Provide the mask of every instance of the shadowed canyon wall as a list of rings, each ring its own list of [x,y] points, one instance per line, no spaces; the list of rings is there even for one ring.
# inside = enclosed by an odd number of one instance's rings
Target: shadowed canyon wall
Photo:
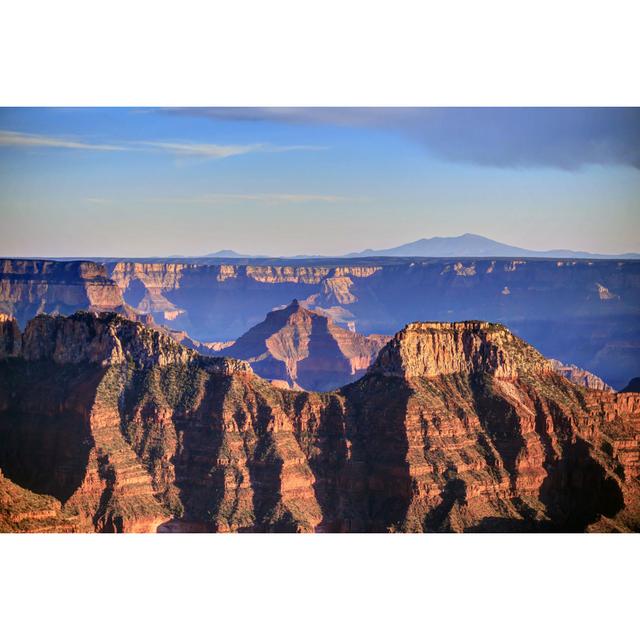
[[[323,314],[307,310],[295,300],[285,308],[268,313],[266,319],[251,329],[232,345],[219,351],[219,355],[234,357],[249,362],[256,373],[269,380],[281,382],[294,388],[319,391],[326,391],[338,388],[362,376],[376,357],[379,351],[389,340],[390,336],[364,336],[339,326]]]
[[[578,387],[554,372],[548,360],[501,325],[484,322],[410,324],[385,346],[363,379],[328,394],[279,389],[254,374],[248,364],[231,359],[203,357],[161,333],[113,314],[79,313],[67,318],[42,316],[30,322],[21,335],[14,320],[2,319],[0,371],[0,528],[5,531],[152,531],[165,528],[218,531],[623,531],[640,529],[640,394],[599,391]]]
[[[297,298],[306,308],[319,310],[362,334],[392,334],[414,320],[457,321],[475,318],[504,323],[516,333],[542,351],[545,355],[592,372],[615,388],[621,388],[640,371],[640,261],[509,259],[371,259],[366,260],[280,261],[275,264],[218,264],[200,265],[178,264],[111,263],[106,266],[129,304],[144,312],[151,312],[159,323],[186,330],[194,339],[205,340],[234,340],[261,321],[268,312]]]
[[[504,323],[515,333],[541,350],[546,356],[591,372],[618,390],[640,372],[640,260],[612,260],[368,258],[364,259],[280,260],[248,260],[230,263],[110,262],[103,266],[91,263],[11,260],[0,261],[0,311],[14,315],[22,326],[38,312],[70,313],[80,309],[123,311],[133,318],[150,313],[157,323],[188,334],[191,339],[205,343],[234,340],[264,320],[265,315],[297,298],[304,307],[325,313],[335,321],[362,334],[393,334],[414,320],[455,321],[477,318]]]
[[[30,260],[0,259],[0,313],[13,315],[22,327],[32,318],[41,313],[55,313],[66,315],[78,310],[113,311],[126,312],[121,292],[114,282],[110,279],[104,266],[85,261],[63,262],[47,260]]]

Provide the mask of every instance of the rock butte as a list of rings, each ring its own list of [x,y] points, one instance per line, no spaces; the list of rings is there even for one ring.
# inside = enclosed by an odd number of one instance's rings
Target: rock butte
[[[220,355],[238,358],[249,362],[256,374],[273,381],[281,381],[294,388],[318,391],[325,391],[337,388],[355,380],[363,375],[377,355],[382,346],[390,340],[390,336],[363,336],[339,326],[323,314],[307,310],[296,300],[283,309],[270,312],[264,321],[251,329],[232,345],[219,351]]]
[[[624,531],[640,529],[640,394],[607,392],[578,387],[553,371],[547,360],[501,325],[482,322],[410,324],[385,346],[365,377],[330,394],[282,390],[255,375],[248,364],[225,358],[206,358],[176,343],[167,336],[113,314],[78,313],[70,317],[38,317],[21,334],[12,318],[1,320],[0,405],[0,528],[5,531],[148,531],[165,530],[254,531]]]

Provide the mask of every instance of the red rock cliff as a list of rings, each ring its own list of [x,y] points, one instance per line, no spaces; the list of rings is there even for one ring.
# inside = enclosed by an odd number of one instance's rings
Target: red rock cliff
[[[544,358],[501,326],[484,323],[415,323],[396,335],[364,378],[331,394],[281,390],[254,375],[248,365],[229,359],[200,357],[160,334],[115,316],[79,316],[41,319],[26,329],[21,352],[0,361],[0,526],[10,530],[35,530],[40,517],[44,530],[148,531],[171,519],[213,531],[623,531],[640,530],[640,393],[617,394],[580,388],[550,370]]]

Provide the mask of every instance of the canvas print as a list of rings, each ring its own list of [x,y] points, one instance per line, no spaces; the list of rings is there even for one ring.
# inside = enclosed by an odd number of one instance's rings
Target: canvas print
[[[0,476],[0,532],[252,533],[633,532],[640,530],[640,112],[631,108],[6,108],[0,109]]]

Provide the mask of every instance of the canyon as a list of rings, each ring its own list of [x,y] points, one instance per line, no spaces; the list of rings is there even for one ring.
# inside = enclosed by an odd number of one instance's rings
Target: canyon
[[[336,322],[362,334],[392,335],[414,320],[457,321],[476,318],[503,323],[522,338],[536,346],[546,356],[592,372],[613,388],[622,389],[640,368],[640,260],[571,260],[482,258],[468,259],[363,258],[359,259],[286,261],[282,260],[242,260],[203,264],[165,263],[106,263],[107,272],[120,287],[125,301],[140,312],[151,312],[158,323],[187,331],[192,338],[203,341],[234,340],[260,322],[268,312],[296,298],[308,309],[323,312]]]
[[[5,314],[0,322],[0,531],[132,532],[178,530],[232,532],[640,531],[640,395],[579,387],[554,371],[552,363],[501,324],[482,321],[409,323],[385,345],[362,378],[335,391],[322,393],[283,389],[257,376],[249,364],[229,357],[206,357],[178,343],[165,333],[114,313],[78,312],[68,317],[43,315],[30,320],[22,331],[15,319]]]
[[[179,259],[90,262],[63,262],[7,259],[0,261],[0,311],[14,315],[22,327],[39,312],[68,314],[78,310],[115,311],[137,320],[162,326],[204,353],[213,353],[263,321],[267,314],[297,298],[306,309],[324,314],[338,325],[361,334],[392,335],[414,320],[455,321],[477,318],[502,323],[545,355],[594,374],[614,389],[622,389],[640,371],[640,261],[627,259],[608,260],[517,258],[414,258],[240,259],[224,258]]]

